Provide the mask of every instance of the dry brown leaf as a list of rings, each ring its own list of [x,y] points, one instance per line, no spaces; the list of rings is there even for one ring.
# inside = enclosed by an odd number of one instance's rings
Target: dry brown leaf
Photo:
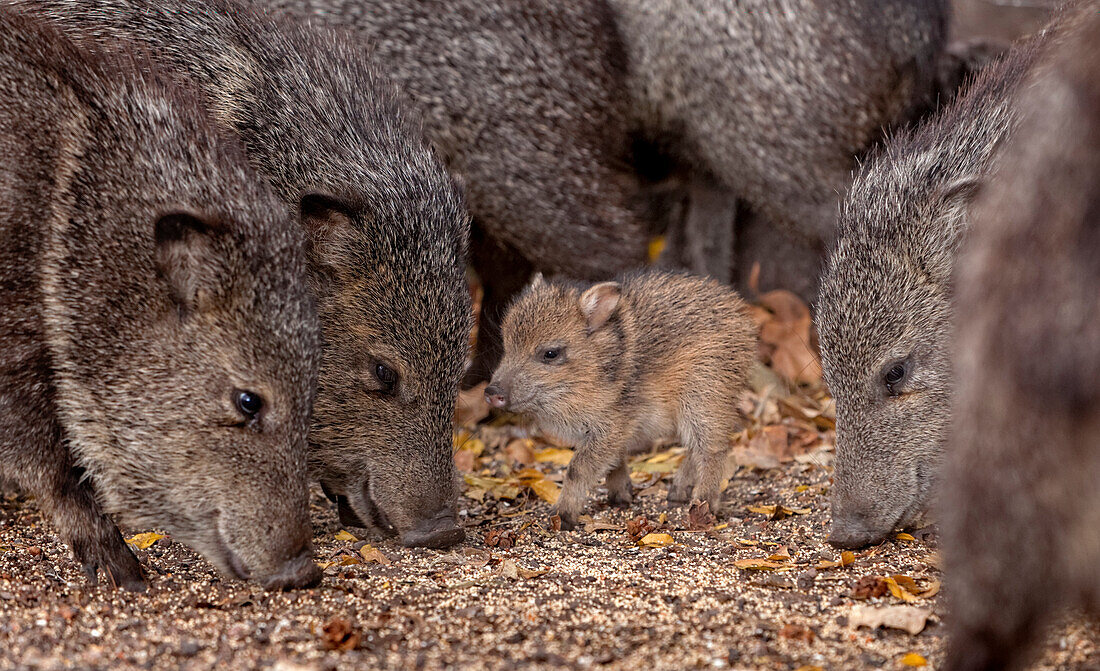
[[[760,343],[763,357],[778,374],[795,383],[816,384],[821,383],[821,368],[819,360],[812,346],[814,340],[812,318],[808,307],[796,294],[785,290],[773,290],[759,297],[760,307],[753,311],[753,315],[760,327]]]
[[[455,407],[455,424],[459,426],[474,426],[490,414],[491,408],[485,399],[484,391],[489,382],[483,382],[470,389],[459,392]]]
[[[791,640],[800,641],[807,644],[811,644],[815,640],[816,636],[813,630],[808,627],[791,623],[788,623],[781,628],[779,632],[780,637]]]
[[[518,464],[524,465],[533,464],[536,460],[534,449],[534,441],[528,438],[517,438],[508,442],[504,448],[504,453],[514,462]]]
[[[322,627],[322,643],[325,649],[332,651],[348,651],[353,650],[359,645],[360,635],[354,625],[344,618],[334,617]]]
[[[509,549],[515,546],[518,537],[514,531],[505,529],[498,528],[496,529],[491,529],[484,535],[484,542],[487,547],[498,547],[501,549]]]
[[[363,546],[358,550],[363,559],[367,563],[374,563],[382,565],[389,565],[392,563],[390,559],[384,555],[381,551],[368,544]]]
[[[850,551],[843,551],[839,560],[822,560],[814,567],[818,569],[823,569],[841,567],[847,566],[853,563],[855,559],[855,554]]]
[[[626,527],[626,531],[633,541],[637,541],[654,530],[656,525],[644,516],[638,516],[632,520],[628,521]]]
[[[780,545],[772,555],[768,556],[767,560],[780,562],[792,560],[787,545]]]
[[[932,612],[931,609],[905,605],[891,606],[877,608],[869,605],[854,605],[849,617],[849,626],[854,629],[863,626],[873,629],[884,627],[902,630],[912,635],[917,635],[923,630]]]
[[[715,516],[710,510],[709,502],[703,501],[694,501],[689,508],[687,519],[687,528],[690,530],[704,530],[712,528],[716,522]]]
[[[342,529],[335,534],[333,538],[337,541],[346,542],[357,542],[358,538],[349,532]]]

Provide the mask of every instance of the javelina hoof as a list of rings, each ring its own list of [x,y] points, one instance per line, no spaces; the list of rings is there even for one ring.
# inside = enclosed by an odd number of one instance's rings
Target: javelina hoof
[[[322,580],[322,572],[313,561],[311,548],[307,548],[296,557],[287,562],[277,573],[264,579],[262,583],[267,590],[285,590],[316,586]]]
[[[633,493],[630,491],[611,491],[608,495],[608,502],[611,506],[620,507],[630,507],[633,502]]]
[[[412,529],[401,534],[401,544],[407,547],[424,547],[438,549],[450,547],[465,540],[465,531],[456,524],[453,513],[448,510],[420,522]]]
[[[117,543],[113,542],[108,545],[100,545],[93,548],[86,545],[82,548],[80,543],[74,543],[74,554],[90,584],[94,586],[98,584],[98,571],[102,568],[112,587],[120,587],[132,592],[144,592],[147,588],[139,562],[119,535]]]

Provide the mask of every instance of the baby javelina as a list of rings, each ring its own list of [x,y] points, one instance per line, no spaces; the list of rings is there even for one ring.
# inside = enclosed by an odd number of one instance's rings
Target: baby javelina
[[[543,430],[576,444],[555,514],[560,516],[562,529],[574,528],[591,487],[605,475],[611,504],[630,504],[632,496],[627,457],[659,439],[678,439],[687,449],[687,456],[674,478],[667,500],[681,505],[695,499],[706,500],[715,511],[720,498],[726,450],[737,420],[736,401],[746,385],[755,349],[755,329],[738,294],[715,280],[654,270],[588,286],[548,281],[538,276],[507,311],[502,328],[504,357],[485,393],[490,405],[531,418]]]

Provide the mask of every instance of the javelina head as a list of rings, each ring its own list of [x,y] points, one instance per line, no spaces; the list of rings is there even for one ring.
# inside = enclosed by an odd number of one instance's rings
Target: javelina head
[[[538,276],[508,310],[502,325],[504,356],[485,392],[487,401],[493,406],[533,418],[545,429],[566,439],[577,439],[584,434],[585,417],[600,413],[615,396],[613,375],[618,357],[622,355],[622,337],[616,313],[619,307],[620,285],[614,282],[598,283],[586,289],[560,284],[550,284]]]
[[[897,528],[916,522],[927,510],[949,420],[951,385],[951,276],[954,256],[963,224],[965,204],[974,182],[962,181],[929,195],[908,191],[920,189],[911,184],[889,182],[889,170],[878,166],[859,180],[842,208],[840,234],[824,274],[818,309],[818,324],[824,374],[836,402],[837,436],[830,542],[843,547],[856,547],[880,540]]]
[[[316,195],[303,199],[303,217],[313,232],[312,267],[325,341],[311,436],[311,466],[329,495],[339,503],[342,522],[352,525],[396,531],[405,545],[447,547],[465,538],[456,518],[457,476],[453,461],[452,432],[454,405],[468,347],[472,311],[464,274],[464,238],[422,224],[443,211],[463,222],[462,206],[437,192],[424,191],[411,204],[421,211],[409,220],[363,204]]]
[[[239,143],[214,131],[211,122],[199,114],[194,92],[172,80],[156,95],[112,80],[106,96],[118,96],[127,118],[92,110],[87,133],[103,150],[87,152],[72,180],[76,216],[51,228],[48,319],[56,321],[60,410],[81,465],[89,472],[106,507],[132,526],[162,528],[197,549],[228,575],[254,578],[271,587],[301,586],[319,581],[320,573],[312,563],[306,454],[309,416],[319,357],[319,327],[306,279],[304,240],[285,207],[249,168]],[[81,252],[100,249],[95,258]]]

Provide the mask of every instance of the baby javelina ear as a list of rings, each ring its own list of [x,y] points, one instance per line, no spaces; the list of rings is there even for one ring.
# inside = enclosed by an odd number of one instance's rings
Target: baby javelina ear
[[[688,454],[669,491],[668,501],[675,506],[703,499],[716,512],[720,501],[728,436],[735,431],[737,399],[745,387],[755,348],[755,330],[738,294],[712,279],[652,270],[586,287],[537,279],[508,310],[501,329],[505,355],[486,392],[487,401],[495,407],[528,417],[543,431],[576,446],[554,514],[559,515],[562,529],[572,529],[585,505],[589,490],[606,477],[609,503],[631,505],[633,494],[627,461],[632,452],[648,449],[655,440],[670,439],[681,442]]]
[[[581,310],[587,321],[587,332],[590,334],[602,327],[614,313],[619,303],[621,292],[621,285],[616,282],[604,282],[595,285],[585,291],[581,296],[579,302]]]

